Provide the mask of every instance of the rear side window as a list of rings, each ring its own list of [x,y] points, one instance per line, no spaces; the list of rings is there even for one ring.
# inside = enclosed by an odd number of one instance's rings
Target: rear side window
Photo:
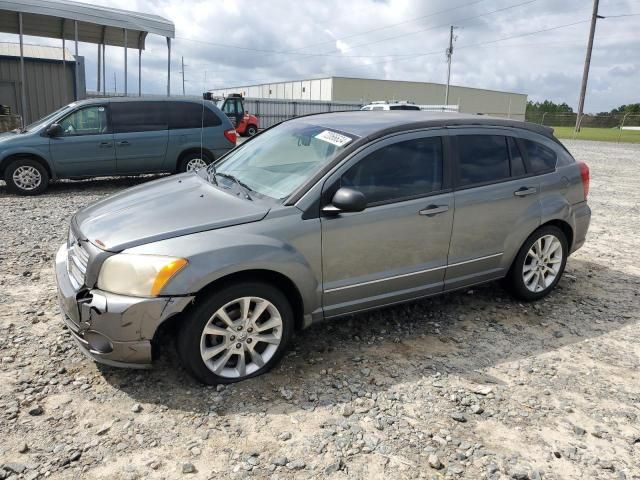
[[[110,104],[113,129],[115,133],[140,132],[166,130],[168,126],[167,107],[165,102],[146,101],[144,102],[114,102]]]
[[[497,135],[458,135],[457,139],[459,158],[459,166],[458,177],[460,186],[464,186],[499,181],[510,177],[510,165],[506,137]]]
[[[425,195],[442,189],[443,154],[441,137],[430,137],[404,141],[382,147],[364,158],[346,172],[341,179],[341,186],[353,188],[362,192],[366,196],[368,205],[378,203],[396,201],[403,199]]]
[[[526,173],[523,157],[521,153],[520,149],[516,141],[513,137],[507,137],[508,146],[511,158],[511,177],[517,177],[525,175]]]
[[[552,149],[534,141],[522,139],[523,144],[527,154],[530,169],[532,173],[538,173],[555,169],[557,158],[556,154]]]
[[[221,125],[221,121],[214,111],[210,109],[205,105],[195,103],[181,102],[169,102],[168,106],[169,110],[169,129],[187,129],[218,126]]]

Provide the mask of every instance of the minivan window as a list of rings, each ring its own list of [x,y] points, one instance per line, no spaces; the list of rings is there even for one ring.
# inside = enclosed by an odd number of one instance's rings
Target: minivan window
[[[538,173],[555,169],[556,165],[556,155],[553,150],[537,142],[529,140],[523,139],[523,143],[528,157],[529,165],[533,173]]]
[[[188,129],[205,127],[212,127],[221,125],[221,120],[212,110],[205,105],[196,103],[186,102],[168,102],[169,116],[169,129]]]
[[[459,158],[458,180],[460,186],[465,186],[499,181],[510,177],[510,169],[506,138],[498,135],[458,135],[457,139]]]
[[[416,105],[392,105],[391,107],[390,105],[390,110],[420,110],[420,107]]]
[[[62,119],[59,123],[62,128],[63,136],[69,136],[92,135],[105,133],[109,132],[106,109],[103,105],[94,105],[88,107],[82,108],[70,114]]]
[[[167,104],[163,101],[153,101],[137,102],[113,102],[110,104],[113,129],[115,133],[142,132],[164,130],[168,128]]]
[[[367,205],[385,202],[397,201],[403,199],[425,195],[442,189],[443,153],[441,137],[429,137],[409,140],[387,145],[368,155],[347,171],[341,178],[341,186],[353,188],[362,192],[367,199]]]

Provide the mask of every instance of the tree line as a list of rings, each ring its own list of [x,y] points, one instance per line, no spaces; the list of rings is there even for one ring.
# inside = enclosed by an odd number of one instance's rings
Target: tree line
[[[529,115],[533,115],[545,113],[574,113],[573,108],[564,102],[560,104],[547,100],[540,102],[527,101],[526,114]],[[634,104],[622,105],[607,112],[600,112],[596,115],[613,115],[636,114],[640,114],[640,103],[632,103]]]

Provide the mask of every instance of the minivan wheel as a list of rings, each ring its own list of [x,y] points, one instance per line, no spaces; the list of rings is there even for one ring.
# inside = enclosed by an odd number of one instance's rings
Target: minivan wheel
[[[233,383],[265,373],[274,366],[284,353],[293,333],[294,319],[290,304],[281,291],[267,284],[252,282],[243,282],[224,288],[198,303],[189,314],[180,332],[178,340],[178,351],[183,366],[199,381],[211,385]]]
[[[49,182],[49,176],[45,167],[38,161],[28,158],[24,158],[13,161],[6,169],[4,178],[9,191],[21,195],[37,195],[46,190]]]
[[[538,229],[526,240],[518,253],[507,278],[507,284],[517,298],[527,301],[533,301],[544,297],[557,285],[564,271],[568,255],[568,243],[565,235],[559,228],[550,225]]]
[[[254,125],[248,125],[246,129],[246,135],[250,137],[251,137],[257,134],[258,132],[258,128]]]
[[[189,153],[184,156],[181,160],[178,169],[179,172],[195,171],[199,169],[207,166],[211,161],[206,154],[194,153]]]

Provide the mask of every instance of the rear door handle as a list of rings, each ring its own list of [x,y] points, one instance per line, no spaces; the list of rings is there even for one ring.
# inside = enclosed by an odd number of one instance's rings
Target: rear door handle
[[[429,205],[424,209],[419,211],[419,214],[423,216],[432,216],[443,213],[447,212],[449,210],[449,206],[447,205]]]
[[[111,148],[113,145],[113,143],[111,142],[104,141],[100,143],[100,148]]]
[[[537,188],[529,187],[521,187],[521,188],[515,191],[514,194],[515,196],[522,197],[530,195],[537,193]]]
[[[129,142],[125,140],[126,141],[122,141],[118,142],[118,145],[121,146],[129,146],[130,144]]]

